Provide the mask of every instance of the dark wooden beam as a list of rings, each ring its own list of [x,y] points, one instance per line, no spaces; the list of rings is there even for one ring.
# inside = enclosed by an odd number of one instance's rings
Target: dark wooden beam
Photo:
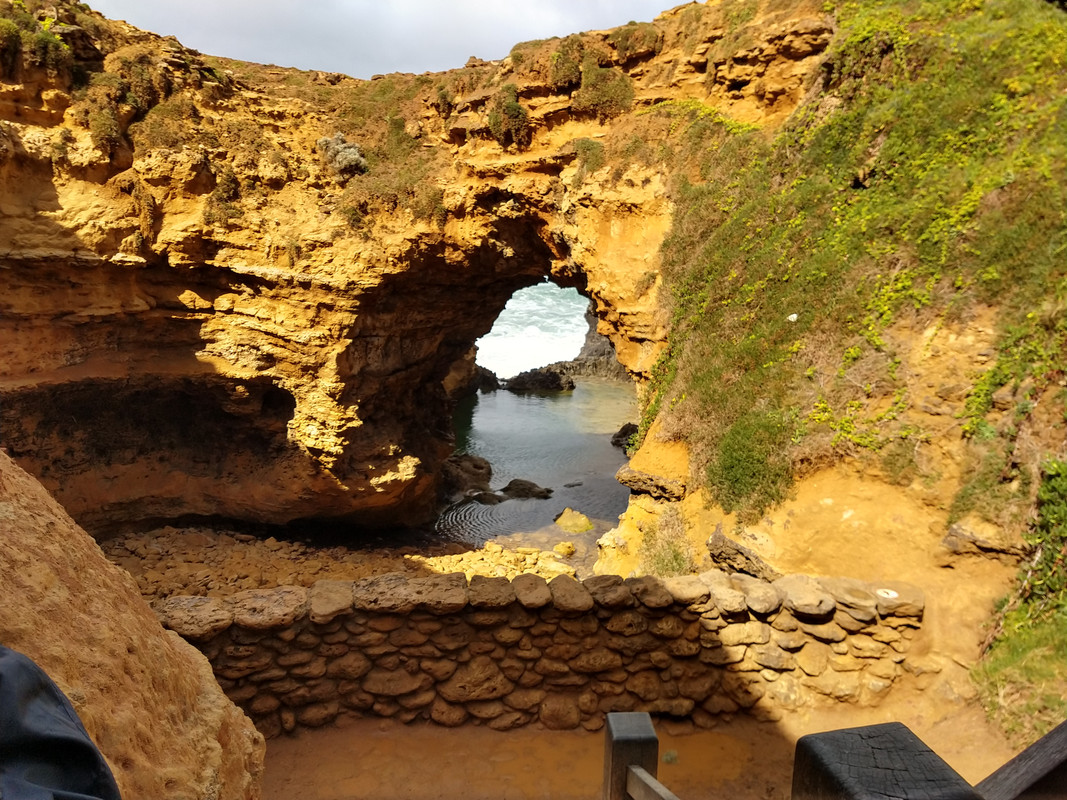
[[[901,723],[888,723],[803,736],[797,743],[792,786],[792,800],[983,800],[971,786]]]

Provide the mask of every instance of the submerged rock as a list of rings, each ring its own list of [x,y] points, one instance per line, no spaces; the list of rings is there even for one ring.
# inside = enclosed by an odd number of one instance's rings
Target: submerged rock
[[[555,524],[566,532],[573,533],[582,533],[593,529],[593,524],[587,516],[570,508],[566,508],[555,520]]]

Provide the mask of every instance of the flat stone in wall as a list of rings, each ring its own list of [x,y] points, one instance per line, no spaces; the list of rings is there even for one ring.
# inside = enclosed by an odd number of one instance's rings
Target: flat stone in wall
[[[478,723],[502,730],[538,722],[550,729],[600,728],[611,711],[646,711],[710,724],[715,715],[745,711],[765,720],[779,718],[784,711],[829,701],[875,705],[883,699],[897,677],[925,608],[921,589],[899,582],[871,584],[851,579],[789,575],[770,582],[715,570],[698,575],[667,579],[596,576],[581,582],[563,574],[550,581],[527,573],[512,580],[457,574],[413,578],[397,573],[354,581],[320,581],[310,589],[295,587],[248,591],[227,598],[171,597],[155,607],[164,624],[204,651],[227,695],[246,710],[265,735],[328,724],[342,715],[391,717],[403,721],[423,719],[447,726]]]

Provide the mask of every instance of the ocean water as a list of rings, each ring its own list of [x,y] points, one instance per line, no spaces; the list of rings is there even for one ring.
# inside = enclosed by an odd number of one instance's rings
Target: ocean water
[[[581,512],[593,520],[597,536],[614,526],[627,504],[629,491],[613,479],[616,471],[627,461],[624,452],[610,443],[611,436],[625,423],[636,419],[635,389],[622,382],[594,379],[581,381],[571,393],[517,394],[503,390],[473,396],[463,401],[456,413],[457,452],[474,454],[487,459],[493,467],[492,489],[501,489],[513,478],[525,478],[554,491],[549,499],[510,500],[492,506],[471,502],[458,503],[444,512],[436,524],[437,532],[448,539],[476,544],[508,536],[510,545],[540,545],[537,534],[555,535],[555,541],[574,538],[554,528],[554,520],[567,506]]]
[[[563,289],[548,281],[516,292],[509,301],[489,333],[477,341],[478,350],[477,363],[495,373],[501,378],[510,378],[521,372],[559,361],[570,360],[577,356],[585,339],[587,327],[584,317],[589,301],[573,289]]]
[[[584,380],[570,393],[516,394],[504,390],[469,397],[460,404],[455,417],[457,452],[485,457],[493,467],[492,489],[500,489],[514,478],[522,478],[554,490],[550,499],[510,500],[490,506],[471,501],[453,505],[437,520],[436,533],[443,538],[478,545],[491,540],[510,546],[534,546],[550,548],[562,539],[575,542],[583,559],[595,553],[595,538],[614,526],[627,504],[629,491],[614,480],[614,473],[627,461],[622,450],[611,445],[610,438],[624,423],[636,420],[635,388],[629,384],[606,380]],[[546,282],[516,293],[498,319],[492,331],[479,341],[478,363],[505,379],[526,370],[577,356],[586,337],[587,325],[584,315],[589,302],[574,289],[565,290]],[[555,518],[568,506],[591,518],[595,530],[583,535],[566,534],[554,525]]]

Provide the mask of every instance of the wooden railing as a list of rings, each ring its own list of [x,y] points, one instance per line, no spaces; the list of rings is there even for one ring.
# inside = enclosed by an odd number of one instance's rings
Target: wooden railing
[[[806,735],[797,741],[792,784],[792,800],[1064,800],[1067,796],[1067,721],[974,787],[970,785],[902,723],[891,723]],[[677,800],[676,796],[656,779],[658,759],[658,740],[648,713],[635,712],[607,714],[603,800]]]
[[[606,723],[604,788],[603,800],[679,800],[674,794],[656,779],[658,762],[658,740],[649,714],[642,712],[615,712],[607,714]]]

